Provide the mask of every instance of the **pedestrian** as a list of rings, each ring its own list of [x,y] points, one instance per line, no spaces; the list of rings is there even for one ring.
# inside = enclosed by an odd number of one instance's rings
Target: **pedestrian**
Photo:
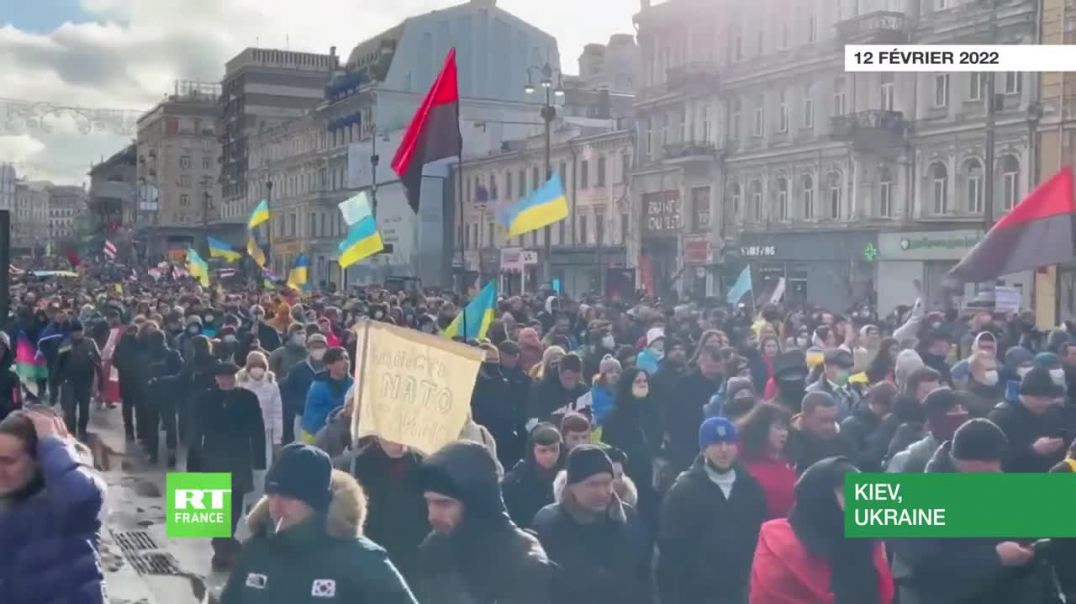
[[[646,525],[652,527],[656,525],[659,503],[653,488],[653,461],[660,448],[661,428],[657,410],[657,403],[650,385],[654,378],[641,369],[629,368],[621,376],[616,386],[614,405],[602,429],[602,442],[623,452],[627,459],[625,473],[638,488],[640,500],[636,509]]]
[[[503,497],[508,513],[517,526],[524,528],[531,527],[535,514],[544,507],[554,502],[553,489],[553,482],[561,466],[562,452],[562,443],[561,434],[557,428],[547,423],[539,423],[529,434],[526,457],[518,462],[505,476],[502,482]]]
[[[572,352],[563,356],[560,360],[550,364],[540,380],[530,391],[526,408],[529,428],[541,421],[557,424],[567,413],[580,411],[578,402],[590,389],[582,380],[583,365],[581,358]]]
[[[258,398],[253,392],[236,387],[236,375],[240,368],[233,364],[219,363],[214,370],[216,388],[203,392],[191,410],[191,435],[187,460],[187,472],[227,472],[231,474],[232,490],[232,511],[231,526],[233,531],[244,510],[243,499],[254,488],[253,471],[266,469],[265,430]],[[217,538],[212,541],[214,553],[212,564],[214,569],[221,570],[231,567],[239,544],[232,538]]]
[[[892,604],[895,588],[882,542],[872,539],[854,539],[844,537],[844,475],[859,472],[846,458],[826,458],[815,463],[800,476],[795,488],[795,504],[788,517],[768,521],[762,525],[750,572],[749,604],[802,603],[837,604]]]
[[[22,385],[15,366],[15,355],[10,345],[10,336],[5,332],[0,331],[0,421],[5,418],[19,407],[23,401],[22,390]]]
[[[1051,559],[1054,564],[1064,593],[1076,595],[1076,539],[1055,539]],[[1067,457],[1051,469],[1051,473],[1060,473],[1071,474],[1076,473],[1076,441],[1073,441],[1068,450]]]
[[[178,410],[178,431],[180,441],[185,444],[189,442],[189,421],[190,411],[198,397],[207,390],[212,388],[216,385],[214,371],[216,364],[216,360],[213,355],[213,348],[212,343],[208,337],[202,335],[192,339],[191,346],[193,357],[185,358],[182,373],[176,382],[182,393],[177,402]]]
[[[853,357],[847,350],[835,348],[825,352],[822,374],[819,379],[807,387],[806,392],[824,392],[833,397],[838,406],[838,416],[837,421],[841,421],[850,414],[861,397],[857,386],[849,382],[854,362]]]
[[[790,425],[790,415],[786,407],[770,403],[761,403],[736,424],[740,440],[740,457],[745,468],[764,490],[767,511],[766,520],[786,517],[795,502],[794,489],[796,474],[786,454]]]
[[[890,413],[898,393],[897,387],[891,381],[883,380],[875,383],[868,391],[866,396],[857,403],[850,416],[841,421],[840,435],[848,444],[853,462],[864,471],[876,472],[880,470],[891,436],[882,429],[882,422]],[[884,354],[887,349],[883,348],[876,360]]]
[[[840,437],[838,424],[839,406],[836,400],[830,394],[820,391],[807,393],[804,398],[801,414],[793,419],[792,428],[789,435],[788,448],[788,455],[798,474],[802,474],[805,470],[819,460],[830,457],[846,456],[851,453],[848,443]]]
[[[499,349],[490,343],[482,344],[486,357],[480,367],[471,398],[471,408],[475,421],[488,429],[498,444],[508,443],[507,449],[499,447],[500,460],[502,464],[514,464],[518,459],[508,459],[507,455],[515,448],[516,432],[521,423],[521,407],[516,399],[511,398],[511,385],[501,368]]]
[[[634,508],[620,500],[614,490],[614,471],[612,462],[603,449],[594,445],[580,445],[568,455],[566,467],[566,483],[554,503],[542,508],[534,518],[534,529],[551,562],[557,565],[551,599],[559,604],[607,603],[612,604],[644,604],[652,601],[649,578],[650,542]]]
[[[306,395],[302,418],[302,433],[298,436],[301,441],[313,444],[316,439],[316,435],[326,424],[328,417],[332,411],[344,405],[346,393],[353,384],[353,380],[350,374],[350,362],[346,351],[342,348],[328,349],[324,359],[326,371],[315,376]]]
[[[307,338],[307,357],[289,369],[280,384],[283,403],[283,442],[286,444],[294,441],[303,411],[307,394],[314,379],[318,374],[325,371],[324,359],[328,349],[324,334],[310,334]]]
[[[248,520],[253,536],[243,547],[221,596],[221,604],[255,604],[266,602],[331,601],[356,603],[417,604],[409,588],[383,549],[363,535],[367,501],[361,486],[347,473],[333,470],[330,459],[323,451],[308,445],[292,444],[282,450],[280,458],[266,474],[266,495],[253,509]]]
[[[61,402],[68,432],[77,434],[80,439],[86,439],[88,428],[91,397],[100,378],[101,358],[97,344],[93,339],[85,337],[82,324],[74,320],[70,325],[69,340],[60,346],[55,367],[56,382],[61,388]]]
[[[295,323],[289,328],[285,344],[271,352],[269,359],[269,369],[273,374],[282,378],[293,366],[307,358],[307,333],[303,324]]]
[[[926,396],[923,405],[926,417],[924,437],[892,457],[886,465],[886,473],[922,473],[940,446],[945,442],[951,440],[959,427],[968,420],[969,415],[963,403],[960,393],[956,393],[947,387],[939,387]]]
[[[717,344],[711,343],[697,353],[694,366],[672,386],[670,398],[661,402],[664,432],[664,445],[663,458],[668,461],[668,468],[663,471],[665,475],[660,482],[664,485],[671,484],[678,473],[688,468],[698,456],[697,431],[704,418],[704,407],[720,389],[725,380],[725,362],[722,350]]]
[[[515,526],[505,510],[498,481],[496,460],[489,450],[476,442],[462,441],[448,444],[423,462],[421,476],[432,532],[421,545],[417,594],[421,604],[495,603],[500,604],[553,604],[550,595],[552,567],[537,538]]]
[[[563,416],[560,422],[560,431],[563,439],[564,451],[565,455],[577,446],[585,444],[590,444],[592,440],[592,427],[588,417],[580,413],[570,412]]]
[[[282,406],[280,390],[274,373],[267,369],[268,361],[262,353],[256,351],[248,353],[245,366],[237,374],[237,385],[252,392],[257,396],[261,410],[265,432],[267,462],[275,458],[275,454],[282,447],[282,433],[283,429]]]
[[[746,597],[752,557],[761,525],[766,515],[765,495],[758,483],[738,461],[737,431],[733,423],[721,416],[704,420],[698,431],[698,446],[701,452],[689,470],[681,474],[669,490],[662,505],[658,537],[657,585],[662,604],[692,604],[700,602],[741,604]]]
[[[142,401],[146,409],[145,415],[147,423],[145,446],[150,464],[156,464],[158,460],[161,428],[165,431],[165,442],[168,455],[168,468],[174,468],[176,463],[176,450],[178,443],[177,420],[177,400],[181,395],[177,387],[177,381],[183,370],[183,359],[178,352],[168,347],[165,334],[159,328],[147,331],[144,349],[142,353],[140,377],[145,381]]]
[[[1009,442],[1003,462],[1003,470],[1008,473],[1045,473],[1063,458],[1069,436],[1062,433],[1057,426],[1060,414],[1057,402],[1065,395],[1064,386],[1056,383],[1047,368],[1035,367],[1026,374],[1020,383],[1018,401],[1000,403],[988,416],[1004,433]]]
[[[64,421],[50,408],[29,407],[10,415],[0,423],[0,550],[0,600],[6,604],[104,604],[108,601],[100,556],[101,510],[104,502],[106,486],[93,470],[89,452],[71,438]]]
[[[423,491],[419,473],[422,455],[406,446],[377,437],[371,437],[361,443],[349,465],[350,473],[364,489],[368,502],[368,513],[365,525],[366,536],[387,550],[390,559],[410,585],[417,581],[419,547],[430,531]]]

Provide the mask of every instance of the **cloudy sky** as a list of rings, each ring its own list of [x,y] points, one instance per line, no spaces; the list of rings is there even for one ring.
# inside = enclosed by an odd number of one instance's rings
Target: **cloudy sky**
[[[461,0],[0,0],[0,98],[92,107],[145,110],[169,91],[175,79],[220,81],[225,61],[244,47],[256,45],[324,52],[334,45],[344,57],[356,43],[395,24],[407,16],[458,4]],[[4,105],[0,103],[0,161],[14,161],[21,175],[75,184],[85,181],[88,166],[124,146],[126,138],[106,134],[80,135],[73,120],[52,120],[49,132],[12,133],[5,125]],[[631,14],[638,10],[638,0],[499,0],[497,5],[557,37],[565,73],[576,73],[576,59],[587,42],[606,42],[612,33],[632,33]]]

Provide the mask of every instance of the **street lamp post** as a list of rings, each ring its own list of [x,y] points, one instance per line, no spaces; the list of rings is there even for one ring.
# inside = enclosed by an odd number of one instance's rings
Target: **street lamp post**
[[[524,91],[528,94],[532,94],[536,92],[534,84],[533,74],[538,73],[540,77],[539,84],[544,90],[545,97],[540,112],[544,125],[544,149],[545,177],[547,181],[553,176],[551,157],[551,128],[557,114],[553,98],[564,96],[561,70],[553,68],[547,61],[542,67],[534,66],[529,67],[527,71],[528,81]],[[544,283],[552,283],[551,252],[551,226],[545,226],[544,231],[544,247],[542,267],[542,279]],[[554,74],[556,78],[556,86],[554,87]]]

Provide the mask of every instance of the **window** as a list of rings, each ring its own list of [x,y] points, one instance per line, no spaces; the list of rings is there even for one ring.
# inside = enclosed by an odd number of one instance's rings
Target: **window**
[[[191,169],[191,157],[188,155],[182,155],[179,159],[180,168],[186,170]]]
[[[948,106],[949,100],[949,74],[936,74],[934,77],[934,93],[933,106],[936,108],[943,108]]]
[[[982,95],[984,88],[984,80],[982,72],[971,72],[969,76],[968,101],[978,101],[982,100]]]
[[[597,163],[597,180],[596,187],[602,187],[606,186],[606,158],[603,156],[598,158]]]
[[[973,214],[978,214],[984,211],[983,165],[978,159],[970,159],[965,162],[964,167],[966,178],[966,204],[967,211]]]
[[[814,43],[817,38],[818,22],[817,15],[812,12],[808,17],[807,22],[807,43]]]
[[[187,194],[180,194],[179,199],[179,203],[180,207],[189,207],[190,203],[190,196]]]
[[[846,81],[844,77],[839,77],[834,80],[833,109],[833,115],[836,116],[844,115],[846,112]]]
[[[519,177],[518,184],[517,196],[521,198],[525,197],[527,193],[526,182],[526,170],[522,168],[519,172],[518,177]]]
[[[625,212],[620,214],[620,236],[619,243],[623,244],[626,243],[629,236],[629,214]]]
[[[653,156],[653,135],[651,118],[647,117],[644,121],[643,128],[644,126],[645,153],[648,158]]]
[[[710,187],[698,187],[691,190],[692,204],[692,217],[693,221],[692,226],[693,230],[697,232],[705,232],[709,230],[711,225],[710,206]]]
[[[567,243],[565,238],[566,226],[567,220],[562,220],[558,222],[557,233],[557,240],[560,245],[564,245]]]
[[[788,180],[782,177],[777,179],[776,188],[775,213],[779,221],[787,221],[789,218],[788,193]]]
[[[760,137],[764,135],[764,97],[760,95],[756,99],[754,111],[753,128],[753,136]]]
[[[703,104],[700,109],[699,123],[700,129],[700,135],[698,141],[699,142],[707,143],[711,141],[711,133],[710,108],[708,104]]]
[[[532,185],[531,189],[534,190],[538,189],[539,187],[544,181],[540,180],[540,172],[538,166],[534,166],[532,169]]]
[[[588,160],[581,160],[579,167],[579,189],[585,189],[589,188],[589,164]]]
[[[761,182],[756,180],[752,182],[750,192],[751,190],[751,205],[750,209],[751,219],[756,222],[761,222],[763,217],[762,200],[762,187]]]
[[[777,131],[780,133],[786,133],[788,130],[789,115],[787,103],[787,90],[783,89],[779,92],[778,121],[778,126]]]
[[[320,234],[322,237],[326,237],[331,236],[328,230],[327,217],[329,216],[323,212],[321,215],[321,223]]]
[[[945,10],[949,7],[950,0],[934,0],[934,10],[938,11]]]
[[[297,215],[294,213],[288,215],[288,235],[294,237],[297,233]]]
[[[878,216],[882,218],[892,218],[892,203],[893,181],[892,174],[888,167],[883,167],[879,174],[879,192],[878,197],[879,203],[878,212]]]
[[[495,231],[495,223],[491,222],[488,225],[488,247],[494,247]]]
[[[802,180],[803,210],[803,218],[806,220],[812,220],[814,217],[814,186],[812,177],[808,175],[805,175]]]
[[[579,238],[578,243],[585,246],[588,242],[588,223],[586,215],[581,215],[578,217],[579,225],[579,229],[578,234]]]
[[[880,73],[880,108],[884,111],[894,111],[895,86],[894,75],[891,73]]]
[[[729,131],[731,140],[739,140],[740,136],[740,128],[742,105],[742,101],[739,97],[732,100],[732,109],[730,115],[730,127]]]
[[[734,219],[739,219],[741,216],[741,211],[742,197],[741,186],[737,183],[733,183],[730,190],[731,205],[732,212]]]
[[[621,183],[627,183],[631,172],[631,155],[626,152],[621,154]]]
[[[605,243],[605,208],[601,207],[595,207],[595,223],[596,245],[602,245]]]
[[[841,195],[842,191],[841,184],[841,175],[836,172],[831,172],[828,177],[828,186],[829,218],[834,219],[840,218],[841,214]]]
[[[1021,72],[1005,72],[1005,94],[1019,94],[1021,91]]]
[[[933,205],[933,212],[940,215],[948,213],[948,201],[947,197],[948,189],[948,178],[947,169],[943,163],[939,162],[934,162],[930,168],[929,175],[931,182],[931,197]]]
[[[308,237],[316,237],[317,217],[313,211],[308,214]]]
[[[495,174],[490,174],[489,177],[489,192],[488,190],[490,200],[495,200],[499,199],[497,184],[497,179]]]
[[[568,182],[567,173],[567,166],[566,162],[560,162],[558,174],[560,175],[562,182],[566,187]]]
[[[181,187],[188,188],[191,186],[191,178],[189,174],[181,174],[180,177],[179,183]]]
[[[669,125],[670,119],[668,113],[662,114],[662,121],[659,141],[658,142],[659,146],[663,148],[669,141],[668,135],[669,131]]]
[[[813,129],[814,125],[814,111],[813,88],[809,83],[804,89],[803,110],[803,128],[808,129]]]
[[[203,156],[202,159],[202,166],[204,170],[207,170],[211,168],[211,164],[212,158],[209,156]]]
[[[506,197],[511,198],[513,194],[513,174],[510,170],[505,172],[505,191]]]
[[[1000,169],[1002,182],[1003,208],[1007,211],[1011,210],[1019,201],[1020,194],[1019,185],[1019,175],[1020,167],[1019,162],[1014,156],[1005,155],[1000,162]]]

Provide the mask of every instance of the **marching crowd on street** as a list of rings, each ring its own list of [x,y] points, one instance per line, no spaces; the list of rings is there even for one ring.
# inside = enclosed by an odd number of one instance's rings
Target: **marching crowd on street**
[[[844,537],[843,477],[852,472],[1076,472],[1076,325],[1043,330],[1029,313],[1009,315],[985,308],[932,309],[919,302],[881,318],[867,304],[843,313],[791,304],[733,308],[713,300],[573,299],[550,292],[501,297],[485,337],[467,342],[485,352],[461,438],[429,456],[373,435],[353,442],[350,428],[357,413],[354,324],[372,319],[439,335],[467,301],[446,292],[252,290],[244,284],[203,288],[186,279],[135,280],[90,267],[78,279],[25,279],[12,285],[12,312],[0,338],[0,602],[7,604],[92,604],[108,602],[99,549],[104,488],[85,443],[90,413],[120,413],[129,450],[164,470],[232,473],[232,529],[244,524],[246,536],[213,540],[213,569],[229,573],[222,604],[337,602],[379,604],[997,604],[1062,602],[1060,594],[1076,595],[1076,542],[1055,538],[1043,549],[1021,539],[854,539]]]

